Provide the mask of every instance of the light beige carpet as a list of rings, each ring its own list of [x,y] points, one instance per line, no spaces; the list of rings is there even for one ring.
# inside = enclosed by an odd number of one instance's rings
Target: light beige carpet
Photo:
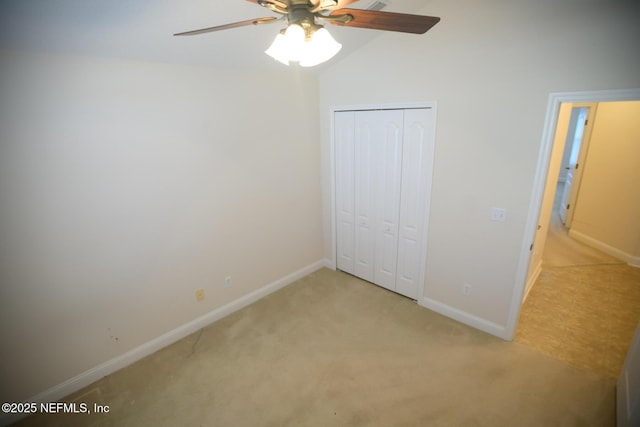
[[[340,272],[323,269],[153,355],[98,382],[67,399],[110,406],[110,414],[98,415],[37,416],[26,420],[19,425],[48,426],[342,426],[492,426],[615,426],[615,382],[545,355],[520,344],[506,342],[419,307],[415,302]]]

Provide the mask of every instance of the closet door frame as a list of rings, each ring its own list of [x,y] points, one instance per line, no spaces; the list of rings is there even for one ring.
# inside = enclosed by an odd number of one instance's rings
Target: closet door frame
[[[428,181],[426,187],[426,203],[423,228],[424,231],[421,244],[420,273],[419,283],[417,301],[422,301],[424,294],[424,286],[428,235],[429,231],[428,227],[429,221],[435,150],[435,143],[437,108],[437,101],[430,101],[426,102],[389,103],[381,104],[364,104],[331,106],[330,111],[330,143],[329,152],[330,204],[331,214],[330,219],[331,258],[328,263],[327,267],[337,270],[337,257],[336,250],[337,246],[336,211],[336,148],[334,119],[337,112],[351,112],[377,110],[395,110],[432,109],[431,122],[429,128],[430,135],[428,139],[427,156]]]

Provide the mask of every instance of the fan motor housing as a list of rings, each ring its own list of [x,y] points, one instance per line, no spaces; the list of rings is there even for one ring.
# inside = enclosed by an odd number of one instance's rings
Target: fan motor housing
[[[315,14],[310,11],[306,5],[302,4],[291,4],[288,15],[288,20],[290,24],[297,24],[303,26],[307,25],[311,26],[315,25]]]

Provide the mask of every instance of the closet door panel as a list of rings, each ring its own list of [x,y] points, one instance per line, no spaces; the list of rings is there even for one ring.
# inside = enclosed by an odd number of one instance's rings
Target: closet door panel
[[[432,150],[432,142],[433,111],[429,109],[414,109],[405,112],[402,176],[400,208],[398,251],[398,266],[396,286],[396,292],[415,299],[418,297],[418,288],[423,285],[420,282],[420,274],[424,260],[422,258],[425,229],[425,222],[432,165],[432,160],[428,157]]]
[[[336,177],[336,189],[335,194],[336,200],[337,268],[348,273],[354,273],[355,257],[355,195],[354,191],[355,181],[354,163],[355,159],[355,112],[336,112],[334,118],[335,145],[336,155],[335,163]]]
[[[388,110],[371,112],[376,118],[377,129],[374,146],[375,152],[375,163],[374,168],[376,188],[376,210],[374,276],[374,283],[394,291],[396,287],[396,277],[399,213],[403,135],[403,110]]]
[[[355,120],[355,230],[355,257],[354,274],[369,281],[373,281],[374,271],[374,259],[375,237],[374,231],[375,223],[375,194],[374,171],[375,151],[373,147],[376,123],[372,118],[361,113],[356,113]]]
[[[342,270],[416,300],[422,285],[426,242],[426,221],[433,163],[433,141],[434,110],[421,109],[336,112],[334,116],[335,140],[337,267]]]

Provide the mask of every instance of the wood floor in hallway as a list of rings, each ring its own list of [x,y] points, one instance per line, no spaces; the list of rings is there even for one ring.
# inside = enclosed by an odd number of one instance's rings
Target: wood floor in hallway
[[[613,379],[619,376],[627,352],[640,319],[640,269],[632,267],[619,260],[570,238],[560,220],[558,213],[554,210],[544,251],[542,272],[533,287],[522,308],[515,341],[533,348],[553,357]]]

